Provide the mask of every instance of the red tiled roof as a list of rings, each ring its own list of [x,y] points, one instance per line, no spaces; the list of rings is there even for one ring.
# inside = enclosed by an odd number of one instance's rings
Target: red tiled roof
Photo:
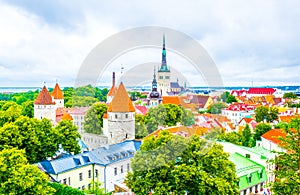
[[[280,137],[284,137],[282,138],[286,137],[286,134],[280,129],[273,129],[269,131],[262,135],[262,137],[278,145],[282,146],[282,142],[281,144],[282,141],[278,138]]]
[[[55,99],[63,99],[64,97],[62,92],[58,84],[57,82],[52,93],[52,95],[54,98]]]
[[[46,87],[47,86],[44,86],[39,94],[37,98],[34,102],[34,104],[39,105],[51,105],[55,104],[52,100],[52,98],[49,92]]]
[[[251,94],[270,94],[270,95],[274,93],[276,90],[277,89],[271,88],[249,88],[248,92],[246,93]]]
[[[108,112],[135,112],[135,109],[131,100],[127,92],[123,83],[121,83],[118,88],[108,108]]]
[[[236,104],[232,104],[227,108],[225,109],[229,110],[236,111],[241,111],[254,110],[255,108],[255,106],[241,103],[234,103]]]
[[[136,112],[139,114],[146,115],[148,110],[146,106],[143,106],[135,105]]]

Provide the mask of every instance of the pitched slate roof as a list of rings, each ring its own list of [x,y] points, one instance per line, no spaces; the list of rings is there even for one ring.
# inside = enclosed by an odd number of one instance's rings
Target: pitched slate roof
[[[64,97],[62,92],[57,82],[52,93],[53,98],[56,99],[63,99]]]
[[[114,96],[109,106],[108,111],[109,112],[135,112],[135,109],[133,104],[127,92],[123,83],[121,81],[121,83],[118,88],[115,95]]]
[[[42,167],[45,171],[47,173],[53,174],[57,174],[88,165],[92,164],[96,164],[104,166],[129,158],[133,157],[134,153],[140,149],[141,142],[133,140],[126,140],[126,141],[108,146],[109,147],[101,147],[92,151],[79,154],[73,156],[69,156],[55,160],[51,161],[42,161],[37,164]]]
[[[37,98],[34,102],[35,105],[53,105],[56,103],[52,101],[52,98],[49,92],[46,87],[47,86],[44,86],[39,94]]]

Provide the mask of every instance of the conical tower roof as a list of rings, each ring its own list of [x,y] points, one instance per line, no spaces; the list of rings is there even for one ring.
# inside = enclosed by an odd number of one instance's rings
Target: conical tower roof
[[[52,93],[53,98],[56,99],[63,99],[64,97],[62,92],[57,82]]]
[[[39,105],[51,105],[55,104],[52,100],[52,98],[49,92],[46,87],[47,86],[44,86],[39,94],[37,98],[34,102],[34,104]]]
[[[135,112],[135,109],[133,104],[127,92],[123,83],[121,81],[121,83],[117,89],[117,90],[109,106],[108,111],[109,112]]]

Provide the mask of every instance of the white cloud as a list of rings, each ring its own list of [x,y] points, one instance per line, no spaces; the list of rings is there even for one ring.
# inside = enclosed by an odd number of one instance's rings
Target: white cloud
[[[49,9],[47,13],[39,12],[33,5],[22,3],[11,5],[0,1],[0,23],[1,27],[0,32],[0,86],[39,86],[44,80],[50,83],[58,79],[62,85],[72,85],[82,61],[95,46],[107,37],[122,30],[140,26],[153,25],[168,27],[184,32],[197,40],[205,47],[216,63],[223,78],[225,85],[240,85],[241,83],[249,85],[253,80],[262,85],[267,85],[271,83],[289,83],[300,84],[296,74],[299,69],[300,31],[300,7],[298,2],[292,1],[264,1],[256,0],[249,2],[215,0],[217,1],[188,1],[184,2],[164,1],[133,1],[125,3],[121,1],[111,1],[104,4],[100,1],[91,1],[87,2],[77,1],[70,2],[66,1],[45,1],[45,4],[41,3],[41,10]],[[139,57],[139,61],[133,61],[137,58],[129,57],[120,59],[112,66],[117,66],[120,61],[125,64],[140,64],[144,59],[142,51]],[[175,55],[168,55],[168,61],[173,64],[180,63],[185,63],[181,58]],[[193,74],[186,70],[188,76],[193,79]],[[155,61],[160,61],[160,54]]]

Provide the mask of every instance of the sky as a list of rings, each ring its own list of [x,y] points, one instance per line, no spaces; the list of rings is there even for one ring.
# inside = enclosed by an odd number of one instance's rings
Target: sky
[[[199,0],[177,1],[163,1],[155,0],[151,1],[129,0],[125,3],[121,0],[104,1],[100,0],[74,0],[70,1],[56,0],[0,0],[0,87],[18,86],[23,87],[35,86],[40,87],[45,83],[49,87],[53,87],[57,80],[61,86],[74,86],[78,72],[84,61],[91,51],[104,40],[120,32],[133,28],[147,26],[157,26],[166,27],[186,34],[198,42],[212,58],[218,69],[225,86],[255,86],[278,85],[300,85],[299,75],[300,71],[300,1],[258,0],[247,1],[225,0],[219,0],[203,1]],[[130,67],[151,61],[158,63],[161,59],[161,49],[143,49],[127,52],[112,61],[97,85],[111,85],[111,70],[116,71],[117,77],[121,75],[120,67],[124,66],[129,76]],[[167,51],[167,61],[189,81],[190,85],[206,86],[200,75],[193,72],[185,59],[173,52]],[[152,76],[152,71],[147,71],[149,76],[144,80],[151,82]],[[166,35],[167,50],[168,49],[168,35]],[[179,78],[173,75],[173,79]]]

